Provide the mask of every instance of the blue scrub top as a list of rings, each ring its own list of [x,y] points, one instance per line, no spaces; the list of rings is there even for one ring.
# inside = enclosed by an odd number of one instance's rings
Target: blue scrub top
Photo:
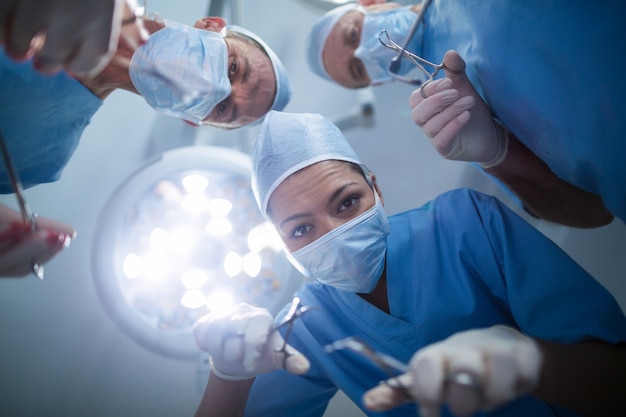
[[[63,72],[52,75],[46,75],[35,71],[31,61],[21,62],[13,61],[5,55],[4,49],[0,47],[0,128],[23,186],[27,188],[38,184],[56,181],[78,145],[81,136],[92,116],[104,102],[76,80]],[[13,190],[3,161],[0,165],[0,193],[12,193]]]
[[[446,51],[456,49],[466,62],[468,76],[497,118],[533,152],[547,164],[557,176],[583,189],[601,196],[608,210],[626,221],[626,83],[624,77],[626,56],[623,44],[626,37],[626,2],[615,0],[595,4],[580,0],[563,1],[549,0],[504,1],[488,0],[477,1],[433,0],[424,17],[424,31],[417,34],[410,48],[432,62],[441,62]]]
[[[327,354],[324,350],[325,345],[349,336],[359,337],[375,349],[393,356],[406,363],[418,349],[461,331],[501,324],[512,326],[531,336],[563,343],[573,343],[585,340],[600,340],[615,344],[626,340],[626,318],[612,296],[556,245],[494,198],[469,190],[456,190],[442,195],[420,208],[390,217],[386,271],[390,314],[384,313],[355,294],[341,291],[318,283],[308,284],[299,293],[303,304],[317,307],[297,321],[288,341],[311,361],[311,369],[303,378],[279,370],[256,378],[246,411],[247,416],[322,416],[330,398],[341,388],[356,404],[361,404],[363,393],[388,377],[383,371],[359,355],[347,350]],[[573,414],[528,396],[484,415],[489,416],[569,416]],[[386,413],[365,412],[371,416],[416,416],[415,405],[409,404]]]

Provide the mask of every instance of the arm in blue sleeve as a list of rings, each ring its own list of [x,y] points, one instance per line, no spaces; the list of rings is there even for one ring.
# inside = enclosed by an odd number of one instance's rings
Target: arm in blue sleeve
[[[475,210],[465,204],[453,205],[463,212],[457,216],[461,223],[472,222],[466,227],[477,240],[488,239],[490,247],[480,244],[474,245],[472,258],[482,260],[473,264],[483,282],[507,304],[518,327],[537,341],[542,352],[543,360],[539,384],[533,392],[533,396],[583,415],[620,415],[626,407],[626,398],[623,394],[626,386],[626,318],[612,295],[556,245],[494,198],[466,190]]]
[[[303,417],[322,417],[330,400],[338,390],[335,386],[317,378],[297,376],[284,371],[276,371],[271,373],[258,376],[254,383],[248,399],[245,416],[264,417],[290,417],[294,416]]]
[[[510,309],[520,329],[529,335],[565,343],[570,343],[583,340],[602,340],[613,344],[626,340],[626,319],[620,307],[612,295],[558,246],[496,199],[472,192],[472,196],[500,267]]]

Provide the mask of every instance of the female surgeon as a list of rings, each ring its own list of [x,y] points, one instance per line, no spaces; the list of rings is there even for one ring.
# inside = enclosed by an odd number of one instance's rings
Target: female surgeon
[[[266,117],[253,152],[253,188],[261,211],[272,221],[284,241],[290,261],[304,273],[318,281],[305,284],[297,294],[309,311],[301,315],[287,334],[283,326],[278,333],[268,311],[241,303],[230,311],[211,314],[200,320],[193,329],[198,345],[211,355],[212,371],[196,416],[322,416],[331,397],[341,389],[370,416],[450,415],[529,416],[619,415],[626,405],[624,390],[626,318],[610,294],[559,248],[494,198],[464,188],[444,193],[424,206],[387,218],[375,176],[366,169],[338,129],[319,115],[270,112]],[[409,372],[369,392],[389,376],[373,362],[347,349],[329,353],[325,347],[350,336],[358,338],[375,350],[410,364]],[[469,385],[453,376],[467,376]]]
[[[490,153],[506,157],[507,153],[524,165],[514,173],[490,172],[521,200],[519,204],[536,217],[574,227],[595,227],[607,224],[616,216],[626,221],[626,141],[622,140],[626,125],[623,109],[623,99],[626,95],[626,83],[622,82],[622,57],[617,52],[626,30],[621,18],[626,12],[626,2],[611,1],[601,7],[592,7],[585,1],[566,2],[537,0],[521,2],[482,1],[478,3],[449,0],[432,0],[408,8],[391,3],[366,6],[352,4],[331,10],[315,24],[309,35],[308,61],[313,71],[320,76],[354,88],[394,80],[388,71],[390,60],[399,53],[385,47],[378,39],[383,28],[397,44],[403,45],[417,16],[415,7],[426,6],[421,22],[406,49],[436,64],[441,63],[447,50],[456,50],[465,61],[467,76],[494,119],[487,128],[501,133]],[[454,96],[446,96],[447,105],[464,105],[466,111],[475,103],[457,90],[465,100],[459,104]],[[417,107],[412,103],[414,120],[421,127],[426,116]],[[416,67],[407,59],[402,59],[399,75]],[[430,96],[432,85],[418,91],[422,97]],[[455,160],[456,154],[441,153],[446,158]],[[468,159],[483,164],[485,159]]]

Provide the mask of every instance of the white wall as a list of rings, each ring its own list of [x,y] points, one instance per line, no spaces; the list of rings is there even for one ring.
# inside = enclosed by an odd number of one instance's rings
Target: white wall
[[[193,414],[200,398],[195,363],[168,359],[149,352],[125,336],[106,314],[95,292],[91,270],[91,247],[96,218],[113,189],[153,151],[187,143],[218,144],[233,140],[240,149],[246,149],[257,128],[225,133],[206,128],[192,132],[193,138],[172,138],[171,146],[162,134],[157,142],[149,143],[155,122],[189,133],[188,128],[156,116],[141,98],[125,92],[118,92],[109,97],[86,131],[77,152],[58,183],[39,186],[27,192],[27,197],[36,213],[74,224],[79,234],[70,248],[46,265],[46,279],[42,282],[33,277],[0,280],[0,415],[13,417],[48,416],[165,416]],[[393,213],[419,205],[448,189],[469,186],[502,195],[484,176],[465,164],[445,161],[438,157],[411,121],[407,104],[410,88],[400,84],[381,87],[375,91],[377,102],[374,128],[356,128],[346,132],[347,137],[368,166],[377,174],[384,194],[388,212]],[[319,14],[295,0],[244,0],[243,25],[260,34],[280,55],[292,77],[295,95],[286,110],[294,112],[318,112],[334,120],[348,112],[355,103],[356,93],[339,88],[313,76],[306,67],[304,49],[305,30]],[[594,231],[583,231],[539,224],[540,229],[563,247],[617,296],[622,306],[626,306],[626,226],[617,220],[611,225]],[[179,2],[152,0],[147,5],[167,18],[190,24],[204,13],[206,2],[198,0]],[[331,416],[361,415],[340,399],[327,413]],[[2,196],[0,202],[14,204],[12,196]]]

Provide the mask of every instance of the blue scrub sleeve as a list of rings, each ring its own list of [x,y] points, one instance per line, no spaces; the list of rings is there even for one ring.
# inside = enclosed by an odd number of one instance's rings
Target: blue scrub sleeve
[[[307,417],[322,417],[330,400],[337,391],[337,388],[322,380],[318,380],[314,378],[297,376],[281,370],[258,376],[255,381],[247,403],[245,417],[289,417],[296,416]]]
[[[479,260],[487,256],[493,256],[499,267],[499,273],[485,271],[480,276],[493,293],[500,294],[508,305],[515,321],[523,332],[532,336],[564,343],[573,343],[585,340],[601,340],[615,344],[626,340],[626,318],[613,296],[579,265],[554,243],[496,199],[476,192],[467,191],[476,209],[478,220],[483,226],[474,233],[484,233],[490,244],[490,249],[474,255],[471,259]],[[455,218],[461,222],[470,220],[461,215]],[[483,245],[475,245],[468,250],[480,250]],[[476,264],[476,270],[480,271],[480,265]]]

